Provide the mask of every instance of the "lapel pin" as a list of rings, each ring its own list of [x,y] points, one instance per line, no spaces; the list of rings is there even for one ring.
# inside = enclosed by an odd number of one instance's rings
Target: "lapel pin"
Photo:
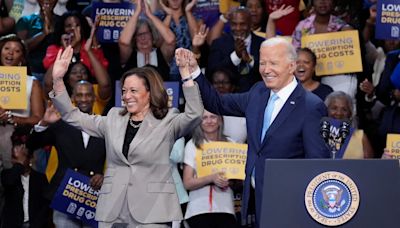
[[[290,101],[290,104],[293,105],[296,103],[294,101]]]

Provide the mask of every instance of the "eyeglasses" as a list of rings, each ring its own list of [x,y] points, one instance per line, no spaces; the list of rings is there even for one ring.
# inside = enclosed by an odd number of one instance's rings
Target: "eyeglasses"
[[[139,38],[149,38],[151,36],[151,32],[147,31],[149,32],[144,32],[136,34],[136,37]]]

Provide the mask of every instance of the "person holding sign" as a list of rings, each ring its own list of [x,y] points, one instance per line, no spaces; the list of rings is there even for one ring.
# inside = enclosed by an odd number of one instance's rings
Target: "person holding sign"
[[[286,40],[282,38],[272,38],[262,42],[260,50],[260,66],[259,70],[264,82],[257,82],[249,91],[244,93],[220,95],[209,83],[198,67],[194,65],[191,72],[199,86],[204,104],[206,109],[219,115],[226,115],[246,117],[248,150],[246,163],[244,187],[242,205],[242,222],[247,220],[248,206],[251,202],[250,195],[255,194],[256,227],[259,226],[263,188],[265,158],[330,158],[330,153],[319,133],[320,125],[320,119],[327,114],[325,105],[317,96],[305,90],[296,80],[294,74],[296,67],[297,54],[293,46]]]
[[[162,21],[152,14],[148,4],[141,0],[138,0],[136,6],[134,13],[131,17],[122,31],[118,42],[120,53],[120,62],[125,71],[135,67],[141,67],[147,65],[152,65],[156,67],[158,71],[163,73],[162,76],[164,80],[169,80],[169,72],[170,70],[168,62],[172,60],[175,48],[175,35]],[[139,18],[142,11],[143,8],[148,19]]]
[[[186,145],[185,149],[183,181],[185,187],[189,191],[189,200],[186,211],[185,218],[191,228],[216,227],[214,228],[222,227],[220,228],[228,227],[233,228],[237,226],[235,216],[233,204],[233,192],[229,186],[229,181],[225,177],[223,172],[219,172],[206,176],[198,177],[198,168],[195,161],[200,158],[202,151],[202,146],[208,142],[217,141],[229,141],[223,134],[223,122],[222,117],[204,110],[201,125],[194,130],[192,138]]]
[[[0,106],[0,138],[2,139],[0,142],[0,148],[3,164],[6,168],[11,167],[11,141],[9,140],[15,126],[20,125],[33,125],[40,121],[44,113],[44,101],[42,97],[42,88],[38,80],[31,76],[19,75],[22,77],[26,77],[26,92],[27,108],[22,110],[7,110]],[[16,36],[17,35],[12,34],[0,38],[0,65],[4,67],[7,66],[27,66],[27,61],[26,57],[27,51],[25,46],[21,39]],[[10,88],[12,86],[6,86]]]
[[[355,130],[350,129],[349,134],[350,139],[343,142],[342,146],[346,146],[338,152],[343,151],[342,155],[341,153],[342,158],[351,159],[374,158],[374,152],[369,140],[367,136],[363,131],[359,129]],[[348,120],[352,121],[354,116],[353,105],[351,97],[347,94],[341,91],[336,91],[329,94],[326,98],[325,103],[327,107],[328,111],[328,117],[340,121],[344,121]],[[355,125],[354,121],[351,125]]]
[[[180,114],[174,109],[168,110],[168,96],[164,88],[161,77],[154,69],[147,67],[133,69],[125,73],[121,78],[122,90],[122,97],[125,107],[116,107],[110,110],[107,116],[89,115],[84,113],[73,107],[64,85],[63,78],[67,70],[73,54],[73,49],[69,45],[62,54],[59,50],[53,69],[53,89],[50,94],[54,105],[61,114],[63,120],[93,136],[104,138],[106,143],[106,156],[107,162],[103,184],[100,190],[96,213],[96,219],[99,223],[99,228],[128,225],[132,226],[169,227],[172,221],[182,220],[182,214],[173,180],[169,154],[175,141],[188,133],[199,123],[203,108],[197,85],[190,77],[189,67],[194,57],[190,57],[184,50],[180,49],[176,51],[177,64],[180,68],[183,82],[183,90],[186,101],[185,112]]]
[[[302,43],[302,37],[314,34],[329,33],[350,30],[354,29],[338,17],[333,15],[334,7],[334,0],[314,0],[312,2],[315,14],[313,14],[305,19],[299,22],[292,36],[292,43],[296,48],[305,47]],[[358,85],[357,78],[356,74],[338,74],[336,75],[332,75],[326,76],[321,78],[321,82],[325,84],[330,86],[334,91],[344,91],[350,95],[354,100]],[[317,56],[319,60],[322,57]]]

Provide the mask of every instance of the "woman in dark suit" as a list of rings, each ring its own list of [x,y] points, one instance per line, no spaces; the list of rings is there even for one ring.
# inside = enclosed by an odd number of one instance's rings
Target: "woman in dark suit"
[[[93,136],[104,138],[106,143],[107,158],[107,164],[96,210],[96,219],[99,223],[99,228],[110,227],[114,224],[129,224],[130,226],[169,227],[172,221],[182,220],[182,214],[177,196],[174,182],[172,178],[169,154],[175,141],[190,132],[200,121],[203,109],[198,88],[190,76],[189,67],[190,52],[180,49],[176,51],[177,64],[180,68],[183,85],[183,91],[186,101],[185,112],[180,114],[174,109],[169,110],[167,106],[168,97],[159,74],[151,68],[146,67],[129,70],[121,77],[122,91],[122,99],[125,104],[125,108],[114,108],[110,110],[107,116],[100,116],[84,114],[72,106],[63,81],[63,77],[71,60],[72,54],[72,48],[68,47],[63,53],[59,52],[53,68],[53,90],[51,95],[54,105],[62,115],[63,120]]]
[[[28,139],[30,132],[30,127],[17,127],[11,137],[12,144],[11,161],[13,165],[11,168],[3,170],[1,174],[1,182],[4,188],[5,202],[5,208],[3,211],[1,228],[7,228],[11,227],[15,228],[19,227],[42,228],[48,227],[49,215],[49,201],[42,195],[48,186],[48,182],[45,175],[34,170],[30,167],[31,163],[32,154],[25,145]]]

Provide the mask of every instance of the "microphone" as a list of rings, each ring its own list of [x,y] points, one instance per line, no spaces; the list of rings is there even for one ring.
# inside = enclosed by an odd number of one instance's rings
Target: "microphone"
[[[329,141],[330,133],[330,129],[331,125],[328,117],[323,117],[320,122],[320,133],[325,142],[328,143]]]
[[[344,120],[341,124],[339,131],[339,135],[341,139],[342,144],[348,136],[350,132],[350,121],[346,120]]]

